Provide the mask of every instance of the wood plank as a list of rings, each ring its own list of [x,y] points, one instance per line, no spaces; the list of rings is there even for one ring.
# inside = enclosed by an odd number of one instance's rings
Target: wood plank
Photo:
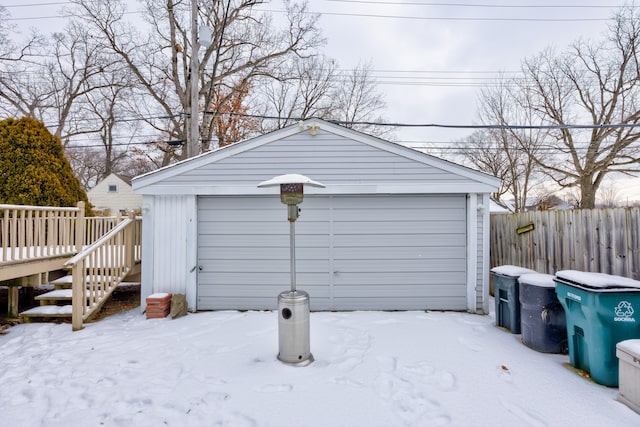
[[[56,305],[47,305],[33,308],[20,313],[20,316],[29,318],[36,317],[62,317],[69,318],[71,317],[72,307],[71,305],[58,306]]]
[[[491,218],[491,266],[512,264],[533,269],[541,273],[554,274],[559,270],[577,269],[583,271],[599,272],[640,279],[640,208],[618,208],[610,209],[528,212],[510,215],[494,214]],[[530,223],[534,223],[534,229],[524,236],[517,233],[517,228]]]

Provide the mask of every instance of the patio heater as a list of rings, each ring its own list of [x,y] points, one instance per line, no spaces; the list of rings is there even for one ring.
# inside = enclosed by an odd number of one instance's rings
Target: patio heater
[[[295,227],[295,222],[299,216],[300,211],[297,205],[303,202],[304,185],[322,188],[326,186],[305,176],[297,174],[285,174],[260,183],[258,187],[267,187],[280,186],[280,199],[282,203],[287,205],[288,219],[290,226],[290,269],[291,285],[290,290],[281,292],[278,297],[278,315],[279,349],[278,359],[285,363],[300,366],[305,366],[313,362],[313,357],[310,351],[309,320],[309,296],[307,292],[296,289]]]

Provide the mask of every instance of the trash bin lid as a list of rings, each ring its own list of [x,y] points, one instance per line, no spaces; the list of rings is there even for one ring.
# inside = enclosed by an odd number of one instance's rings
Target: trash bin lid
[[[629,278],[601,273],[586,272],[571,270],[565,270],[556,272],[556,280],[570,284],[574,284],[595,289],[618,289],[623,288],[640,289],[640,281],[634,280]]]
[[[616,345],[617,349],[623,351],[628,354],[636,358],[640,358],[640,339],[628,339],[630,340],[625,340],[617,343]]]
[[[522,274],[518,279],[518,282],[521,284],[534,285],[532,286],[543,287],[554,288],[556,284],[555,280],[553,275],[548,274],[534,273]]]
[[[518,277],[524,274],[532,273],[536,273],[535,271],[527,268],[517,266],[509,265],[503,265],[495,267],[490,270],[493,274],[494,273],[506,276]]]

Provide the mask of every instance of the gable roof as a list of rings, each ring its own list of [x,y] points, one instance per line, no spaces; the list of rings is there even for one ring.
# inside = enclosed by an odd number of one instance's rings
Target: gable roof
[[[316,135],[320,131],[364,144],[370,147],[412,160],[424,165],[433,167],[460,177],[486,186],[486,191],[493,191],[498,188],[499,180],[493,176],[430,155],[396,143],[384,140],[319,119],[310,119],[276,131],[215,150],[200,155],[134,178],[132,182],[134,190],[141,190],[175,177],[240,154],[292,136],[308,132],[312,135]]]
[[[110,184],[118,184],[126,186],[131,187],[131,183],[124,179],[118,175],[114,173],[110,173],[107,177],[104,178],[100,181],[90,190],[86,193],[88,194],[95,190],[98,191]]]

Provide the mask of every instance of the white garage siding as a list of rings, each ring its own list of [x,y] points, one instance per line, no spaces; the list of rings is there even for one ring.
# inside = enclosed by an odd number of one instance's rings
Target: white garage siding
[[[302,213],[296,224],[297,287],[310,293],[311,308],[315,310],[418,309],[467,309],[466,290],[466,212],[464,195],[451,195],[307,196],[301,205]],[[198,198],[198,262],[197,309],[275,309],[278,293],[289,288],[289,224],[286,219],[286,207],[280,203],[278,197],[212,197]]]

